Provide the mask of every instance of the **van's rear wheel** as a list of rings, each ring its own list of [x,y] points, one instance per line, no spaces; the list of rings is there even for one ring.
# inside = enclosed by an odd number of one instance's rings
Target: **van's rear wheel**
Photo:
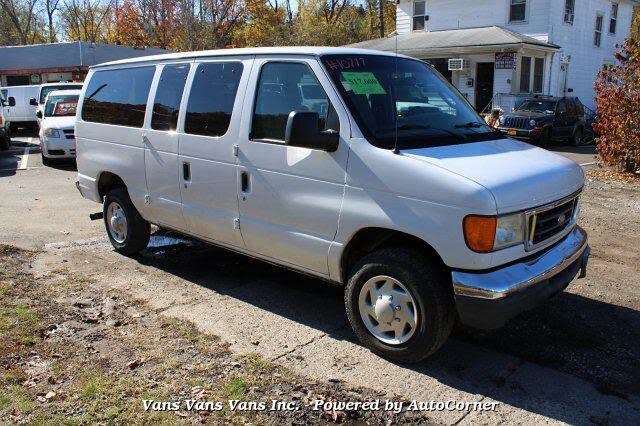
[[[345,290],[345,301],[348,319],[359,340],[368,348],[383,357],[402,362],[417,362],[436,352],[446,341],[452,329],[456,317],[450,284],[441,270],[436,265],[428,263],[418,254],[402,248],[388,248],[369,254],[354,268]]]
[[[127,191],[123,188],[116,188],[108,193],[104,200],[103,209],[104,223],[111,243],[117,252],[127,256],[139,253],[147,247],[150,236],[150,223],[143,219],[131,201]]]

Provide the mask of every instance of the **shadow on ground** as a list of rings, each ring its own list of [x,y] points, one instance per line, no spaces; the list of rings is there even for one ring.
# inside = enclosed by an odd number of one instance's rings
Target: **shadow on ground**
[[[500,330],[489,332],[478,332],[466,329],[456,330],[450,342],[435,356],[418,365],[402,366],[435,378],[449,386],[472,393],[484,393],[489,388],[468,378],[490,369],[486,358],[474,360],[460,354],[460,345],[472,345],[479,349],[490,349],[560,371],[590,381],[600,393],[626,399],[632,394],[640,394],[640,344],[640,312],[569,293],[564,293],[543,306],[519,317]],[[334,338],[355,342],[355,337],[348,326],[343,306],[342,288],[294,272],[221,249],[191,241],[180,242],[178,235],[159,231],[153,236],[151,246],[139,261],[199,285],[326,333]],[[497,375],[488,379],[494,383],[495,394],[486,395],[513,406],[521,406],[521,398],[509,399],[512,392],[501,388],[505,383],[505,378]],[[572,419],[553,412],[540,414],[566,421]],[[532,407],[521,407],[531,411]],[[488,380],[478,376],[478,380]]]

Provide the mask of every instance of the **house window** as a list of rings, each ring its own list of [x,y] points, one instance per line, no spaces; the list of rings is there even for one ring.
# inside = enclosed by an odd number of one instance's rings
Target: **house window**
[[[531,76],[531,70],[532,58],[523,56],[521,63],[520,86],[520,93],[530,93],[531,84],[530,80]]]
[[[575,15],[574,13],[575,9],[575,0],[565,0],[565,9],[564,22],[566,23],[573,24]]]
[[[617,21],[618,10],[619,6],[617,3],[613,3],[611,9],[610,25],[609,32],[610,34],[614,34],[616,33]]]
[[[543,93],[544,68],[545,62],[544,58],[535,58],[533,78],[533,93]]]
[[[520,82],[520,93],[543,93],[545,58],[535,58],[523,56],[521,61]]]
[[[596,18],[595,28],[594,41],[594,45],[599,47],[600,46],[601,46],[602,33],[603,23],[603,15],[599,14]]]
[[[426,20],[428,19],[426,15],[426,1],[417,1],[413,3],[413,30],[426,30]]]
[[[509,22],[522,22],[526,20],[526,0],[510,0],[510,7]]]

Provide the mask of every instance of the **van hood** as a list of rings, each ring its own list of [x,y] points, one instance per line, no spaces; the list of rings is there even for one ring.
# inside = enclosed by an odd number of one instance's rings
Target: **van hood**
[[[493,141],[405,150],[400,153],[414,159],[427,162],[472,180],[490,191],[495,199],[497,210],[499,214],[521,210],[542,205],[562,198],[580,190],[584,184],[584,174],[581,167],[573,161],[559,155],[523,142],[510,139],[501,139]]]
[[[75,126],[76,118],[75,116],[62,116],[60,117],[46,117],[44,118],[42,127],[45,128],[64,129],[68,128],[72,128]]]

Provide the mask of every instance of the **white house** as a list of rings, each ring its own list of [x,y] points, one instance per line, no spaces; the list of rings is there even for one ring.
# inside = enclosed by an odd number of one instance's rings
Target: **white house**
[[[397,32],[388,37],[359,43],[353,46],[389,51],[395,51],[429,61],[462,92],[479,111],[487,111],[493,106],[509,110],[521,100],[536,94],[558,96],[577,96],[590,108],[594,107],[594,82],[598,71],[606,64],[613,64],[617,44],[622,44],[630,33],[634,7],[640,3],[636,0],[397,0]]]

